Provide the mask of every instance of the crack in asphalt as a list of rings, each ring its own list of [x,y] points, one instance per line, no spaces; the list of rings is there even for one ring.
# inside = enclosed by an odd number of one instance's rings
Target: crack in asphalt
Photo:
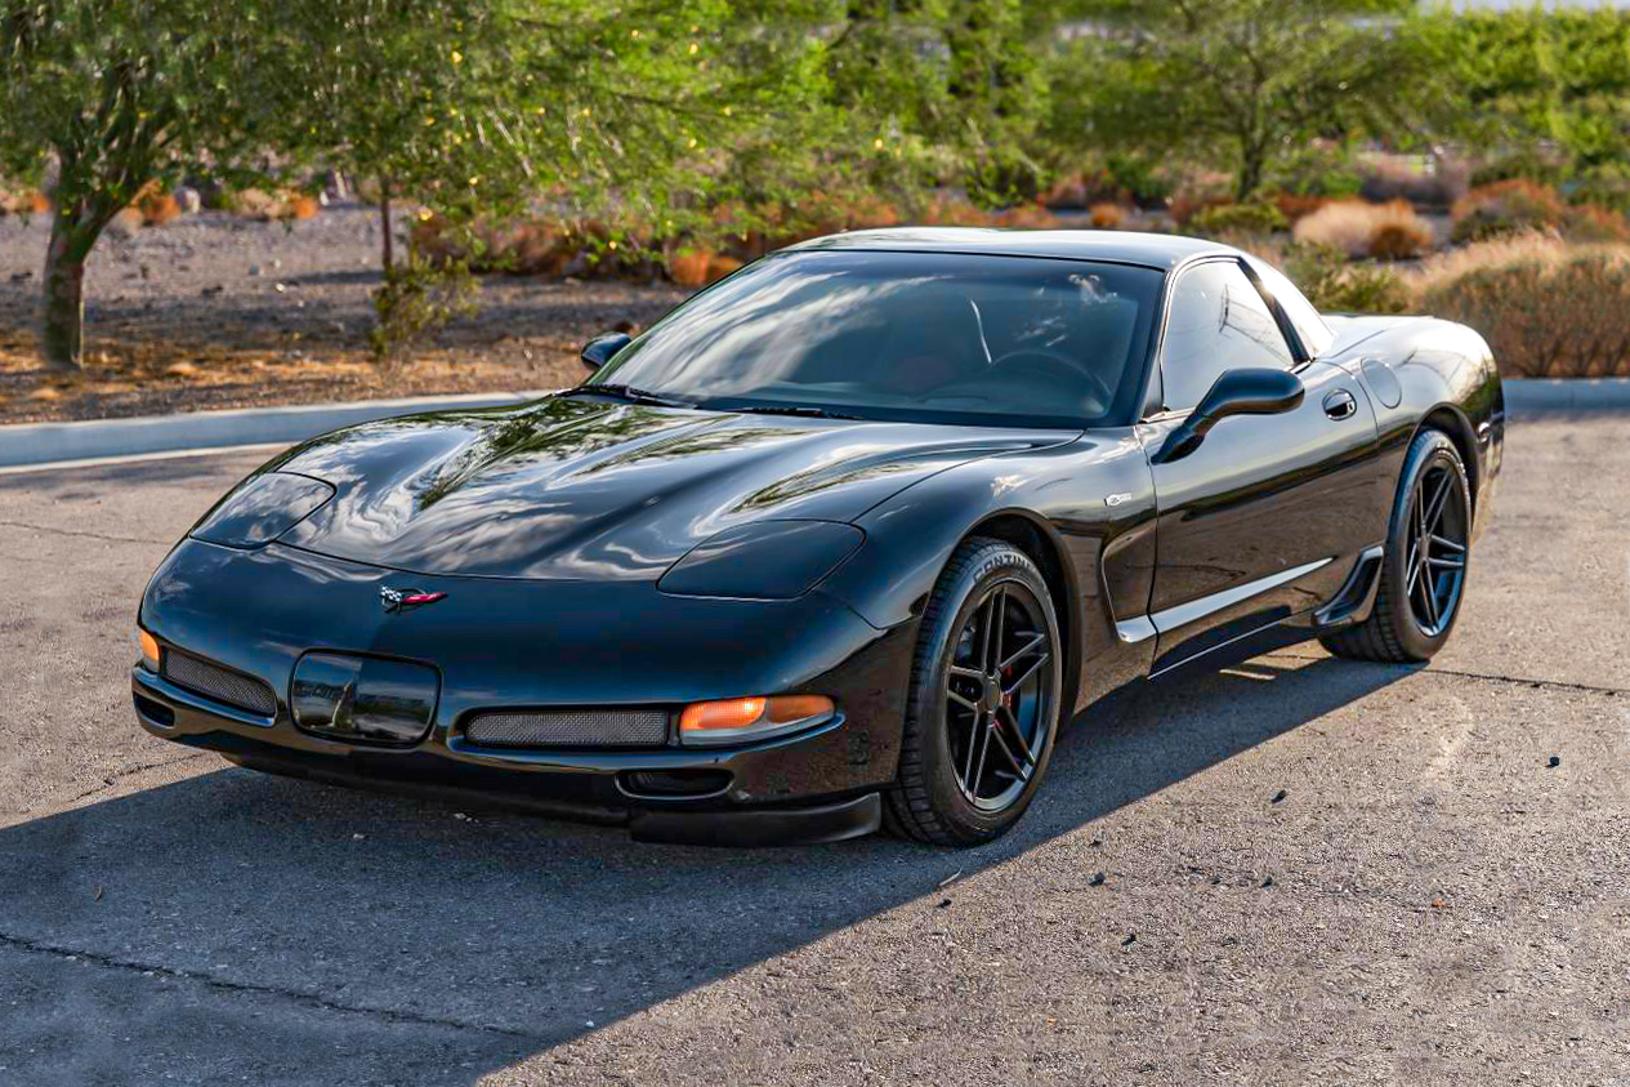
[[[1595,685],[1567,681],[1430,667],[1413,670],[1414,674],[1428,674],[1514,684],[1533,688],[1565,690],[1614,696],[1630,694],[1630,688]],[[1332,658],[1317,655],[1277,652],[1266,655],[1270,659],[1280,659],[1315,662]]]
[[[166,541],[144,538],[113,535],[84,530],[74,530],[0,518],[0,527],[18,528],[48,534],[101,540],[110,542],[164,545]]]
[[[74,961],[82,961],[117,972],[148,976],[158,975],[197,983],[218,991],[283,999],[318,1011],[359,1015],[390,1023],[476,1031],[541,1045],[550,1045],[553,1040],[541,1035],[490,1024],[428,1015],[397,1009],[345,1004],[305,991],[249,982],[230,981],[197,971],[127,960],[101,953],[65,947],[0,932],[0,946],[21,952]]]

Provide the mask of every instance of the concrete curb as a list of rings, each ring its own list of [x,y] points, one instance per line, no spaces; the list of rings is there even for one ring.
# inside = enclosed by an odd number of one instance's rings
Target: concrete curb
[[[1507,379],[1504,383],[1507,411],[1517,417],[1551,413],[1630,412],[1630,378],[1554,379]]]
[[[409,413],[462,408],[499,407],[523,403],[548,394],[549,389],[512,393],[422,397],[71,422],[0,426],[0,468],[260,445],[288,445],[342,426]],[[1508,379],[1504,384],[1507,408],[1516,418],[1553,413],[1630,412],[1630,378],[1589,379]]]
[[[203,412],[129,418],[0,426],[0,467],[6,467],[241,446],[295,443],[338,427],[393,416],[446,409],[496,407],[520,404],[548,394],[545,390],[513,393],[437,396]]]

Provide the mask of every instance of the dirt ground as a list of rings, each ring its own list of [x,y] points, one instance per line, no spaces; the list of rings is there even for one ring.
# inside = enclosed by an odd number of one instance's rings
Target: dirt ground
[[[110,229],[93,254],[87,274],[87,369],[67,380],[45,372],[36,355],[36,326],[48,220],[0,218],[0,423],[140,415],[221,408],[438,393],[535,389],[577,382],[583,374],[575,355],[583,340],[624,320],[646,326],[688,293],[671,286],[490,277],[483,281],[480,313],[441,332],[413,365],[386,374],[371,360],[366,337],[372,321],[370,294],[379,281],[379,223],[371,208],[337,205],[304,222],[265,223],[211,211],[150,229]]]

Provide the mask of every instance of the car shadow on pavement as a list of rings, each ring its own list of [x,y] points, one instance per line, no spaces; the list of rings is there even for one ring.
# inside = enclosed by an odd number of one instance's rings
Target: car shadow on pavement
[[[0,949],[33,964],[34,981],[0,982],[0,1005],[12,1004],[13,1072],[44,1062],[73,1081],[101,1080],[114,1070],[199,1074],[258,1072],[280,1082],[474,1082],[479,1076],[895,908],[976,890],[939,887],[957,872],[967,880],[1403,678],[1410,669],[1276,658],[1169,687],[1143,686],[1100,702],[1063,733],[1038,801],[1014,833],[988,847],[962,852],[931,849],[883,837],[829,846],[748,851],[635,844],[618,831],[320,786],[225,769],[0,830]],[[116,999],[97,988],[111,974],[131,995]],[[30,1011],[29,984],[57,1005]]]

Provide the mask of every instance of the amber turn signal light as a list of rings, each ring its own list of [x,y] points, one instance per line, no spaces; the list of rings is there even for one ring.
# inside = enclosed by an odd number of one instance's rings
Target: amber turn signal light
[[[148,632],[138,628],[137,633],[142,663],[151,670],[157,672],[160,666],[160,650],[156,639]]]
[[[770,697],[758,696],[690,704],[681,713],[679,725],[681,743],[688,745],[710,745],[752,741],[791,732],[826,720],[836,712],[832,698],[815,695],[791,695]]]

